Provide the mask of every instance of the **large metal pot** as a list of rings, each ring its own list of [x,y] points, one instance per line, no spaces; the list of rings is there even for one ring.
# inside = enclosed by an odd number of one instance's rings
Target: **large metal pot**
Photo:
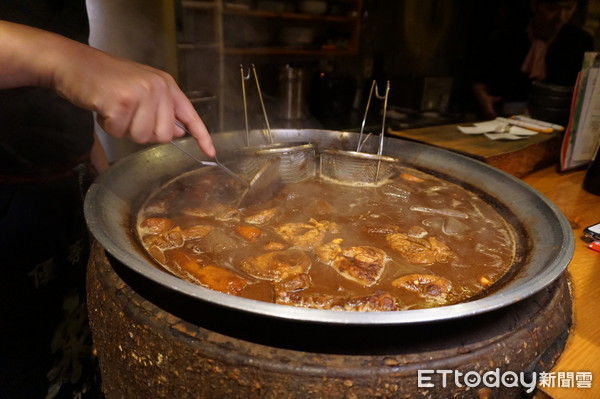
[[[497,284],[487,295],[463,303],[435,308],[389,312],[345,312],[299,308],[268,303],[232,296],[198,286],[180,279],[157,267],[144,251],[134,234],[133,223],[137,210],[146,197],[163,183],[198,165],[173,146],[161,145],[133,154],[114,165],[92,185],[85,200],[85,214],[91,232],[107,251],[130,269],[148,279],[189,298],[245,312],[290,320],[333,324],[380,325],[403,324],[445,320],[478,314],[507,306],[530,296],[547,286],[563,272],[571,258],[574,248],[572,232],[568,221],[554,205],[534,189],[517,179],[488,165],[460,155],[433,147],[393,138],[386,138],[383,155],[396,157],[408,165],[460,183],[477,192],[502,213],[513,226],[518,238],[518,255],[508,280]],[[355,149],[358,135],[354,133],[320,130],[286,130],[272,130],[276,142],[313,142],[317,148]],[[213,138],[221,159],[243,144],[239,132],[217,133]],[[180,143],[191,151],[197,151],[195,141],[186,138]],[[262,133],[251,132],[254,141],[261,141]]]

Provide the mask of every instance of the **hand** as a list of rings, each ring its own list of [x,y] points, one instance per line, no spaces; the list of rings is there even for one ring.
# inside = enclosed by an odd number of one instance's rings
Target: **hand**
[[[215,156],[215,150],[207,129],[190,102],[170,75],[154,68],[110,55],[91,47],[45,31],[17,24],[0,21],[0,74],[0,87],[13,87],[35,85],[53,88],[62,96],[77,106],[96,112],[99,124],[107,133],[115,137],[128,137],[136,143],[156,142],[164,143],[185,133],[174,124],[176,119],[183,123],[205,153],[210,157]]]
[[[74,56],[71,62],[59,66],[54,75],[54,87],[62,95],[77,105],[96,112],[99,125],[108,133],[115,137],[127,136],[133,141],[139,143],[154,142],[165,143],[175,137],[183,136],[184,132],[175,125],[175,118],[183,123],[195,138],[203,151],[211,158],[215,153],[210,136],[203,122],[187,98],[170,75],[162,71],[150,67],[112,56],[88,47],[85,51],[85,55]]]
[[[498,96],[493,96],[488,93],[487,87],[483,84],[478,83],[473,85],[473,91],[474,95],[480,106],[482,112],[485,117],[490,119],[494,119],[498,116],[494,106],[501,101],[502,97]]]

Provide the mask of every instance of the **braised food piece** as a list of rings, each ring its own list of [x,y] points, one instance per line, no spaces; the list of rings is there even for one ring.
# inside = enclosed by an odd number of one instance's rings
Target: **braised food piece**
[[[405,289],[414,293],[423,298],[439,302],[445,302],[448,295],[452,288],[451,282],[447,279],[439,276],[423,274],[412,274],[400,277],[392,281],[392,286]]]
[[[385,292],[378,292],[374,294],[364,297],[363,297],[357,302],[361,305],[357,306],[357,311],[393,311],[398,310],[396,299],[390,294]]]
[[[406,233],[408,236],[416,238],[423,238],[428,235],[428,234],[427,230],[420,226],[411,226]]]
[[[281,291],[276,293],[276,303],[280,304],[300,307],[321,309],[328,310],[353,311],[365,312],[368,311],[394,311],[399,309],[395,298],[389,293],[379,291],[371,295],[361,296],[339,296],[316,294],[308,294],[305,292],[289,292]]]
[[[160,250],[172,248],[173,246],[169,244],[161,234],[157,234],[155,235],[149,235],[142,238],[142,240],[145,246],[149,248],[154,247],[160,249]]]
[[[249,224],[253,224],[262,225],[270,222],[278,213],[278,208],[272,208],[265,210],[261,211],[253,215],[248,216],[243,219],[243,221]]]
[[[412,237],[402,233],[393,233],[386,236],[386,240],[391,247],[400,254],[400,256],[409,262],[415,264],[432,264],[436,262],[446,262],[455,256],[448,246],[440,242],[434,237],[429,237],[427,241],[425,238]]]
[[[321,244],[327,232],[335,233],[337,230],[337,226],[335,223],[328,221],[323,221],[319,222],[314,219],[310,219],[309,223],[287,223],[280,226],[275,229],[278,234],[285,240],[292,245],[301,249],[310,250]]]
[[[151,256],[163,266],[166,262],[166,257],[164,253],[160,248],[155,245],[153,245],[148,247],[148,251]]]
[[[247,241],[252,242],[256,241],[262,234],[262,230],[259,228],[253,226],[243,225],[239,225],[235,227],[235,232]]]
[[[284,293],[295,292],[303,290],[309,287],[311,283],[311,279],[310,275],[306,274],[299,274],[288,278],[274,283],[273,287],[276,293]]]
[[[143,242],[149,247],[155,246],[161,250],[176,248],[183,246],[185,241],[182,234],[181,228],[178,225],[170,230],[163,232],[162,234],[150,235],[143,238]]]
[[[384,251],[375,247],[365,246],[356,246],[352,247],[344,248],[340,254],[334,259],[331,265],[342,276],[348,279],[356,282],[366,287],[371,286],[379,281],[384,269],[386,259],[386,255]]]
[[[147,234],[159,234],[164,232],[172,228],[174,224],[172,220],[168,218],[158,217],[151,217],[143,220],[140,224],[140,231],[142,235]]]
[[[219,221],[236,221],[240,219],[239,211],[232,205],[225,205],[220,203],[216,203],[206,207],[189,208],[182,211],[182,213],[192,216],[207,218],[213,218]]]
[[[186,229],[183,229],[181,233],[185,241],[200,239],[205,237],[212,231],[214,227],[209,225],[197,225]]]
[[[307,273],[311,265],[310,259],[304,252],[296,249],[292,249],[284,251],[275,251],[248,258],[243,260],[240,265],[243,270],[250,275],[258,279],[272,281],[281,281],[300,274]]]
[[[322,262],[327,264],[331,264],[336,257],[343,251],[340,245],[343,241],[343,238],[335,238],[331,242],[318,246],[315,250],[316,255]]]
[[[246,287],[249,282],[230,270],[210,264],[204,266],[197,260],[180,250],[172,250],[167,253],[167,257],[166,265],[169,270],[181,278],[214,290],[229,294],[236,295]]]
[[[421,183],[425,181],[425,180],[412,174],[406,173],[401,173],[400,176],[403,179],[407,181],[417,183]]]
[[[331,242],[320,246],[315,251],[320,260],[330,265],[342,276],[363,286],[368,287],[374,285],[380,278],[383,272],[387,258],[386,254],[383,250],[369,246],[357,246],[342,248],[340,246],[342,239],[335,239]]]
[[[276,241],[268,241],[263,247],[263,249],[267,251],[271,251],[282,250],[286,248],[286,244]]]
[[[479,282],[485,287],[488,287],[492,285],[492,281],[487,277],[486,276],[482,276],[479,278]]]
[[[367,225],[365,226],[361,226],[361,230],[367,233],[372,234],[390,234],[399,232],[400,228],[396,226],[371,226]]]
[[[238,248],[244,245],[244,242],[238,238],[230,235],[218,228],[213,228],[203,239],[196,241],[193,247],[194,251],[199,253],[203,252],[216,253],[220,253]]]
[[[246,287],[248,283],[246,280],[229,270],[213,265],[208,265],[199,270],[195,274],[201,284],[208,288],[219,291],[224,293],[236,295]]]

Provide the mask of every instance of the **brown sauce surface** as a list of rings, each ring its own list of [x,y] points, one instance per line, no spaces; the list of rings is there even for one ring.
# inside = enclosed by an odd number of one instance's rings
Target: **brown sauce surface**
[[[233,204],[239,188],[224,175],[206,168],[183,175],[156,192],[139,212],[137,225],[140,239],[154,259],[173,274],[206,287],[252,299],[297,306],[339,310],[399,310],[439,306],[463,301],[488,288],[505,274],[513,262],[516,246],[513,232],[504,219],[495,209],[475,194],[449,182],[412,169],[400,167],[397,176],[378,187],[352,187],[314,179],[282,186],[274,198],[237,211]],[[361,254],[378,254],[380,249],[385,254],[383,264],[365,259]],[[330,258],[320,255],[329,243],[334,250]]]

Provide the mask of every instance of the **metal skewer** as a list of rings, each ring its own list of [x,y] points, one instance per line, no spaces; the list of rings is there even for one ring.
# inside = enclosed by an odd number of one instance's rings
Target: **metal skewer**
[[[229,175],[237,180],[241,183],[246,187],[248,187],[249,183],[218,161],[216,154],[214,157],[214,161],[205,161],[200,159],[172,140],[169,142],[183,153],[192,159],[201,164],[205,166],[216,166],[220,168]],[[185,126],[179,121],[175,119],[175,124],[180,128],[187,134],[191,135]]]
[[[281,177],[279,171],[279,162],[276,160],[271,160],[263,165],[260,169],[252,178],[249,182],[242,178],[218,161],[215,155],[214,161],[205,161],[200,159],[171,139],[170,143],[183,153],[195,161],[205,166],[216,166],[238,181],[243,185],[244,189],[237,202],[237,207],[245,207],[250,205],[255,202],[263,200],[272,196]],[[176,120],[174,123],[186,133],[190,134],[186,127],[181,122]]]

